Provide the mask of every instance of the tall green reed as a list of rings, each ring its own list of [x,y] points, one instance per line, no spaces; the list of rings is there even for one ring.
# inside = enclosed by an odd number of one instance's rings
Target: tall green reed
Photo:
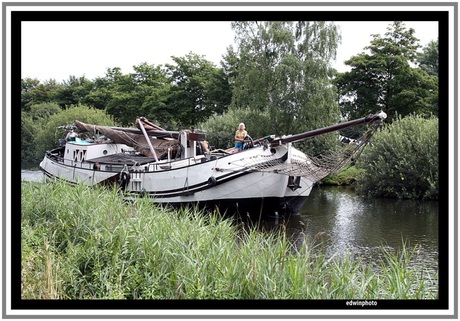
[[[416,269],[408,263],[412,259],[405,247],[401,253],[386,252],[380,265],[366,263],[350,256],[328,258],[313,242],[303,242],[299,248],[291,244],[283,228],[277,233],[258,232],[256,226],[239,230],[232,221],[217,214],[206,214],[193,208],[185,208],[174,211],[151,203],[148,199],[136,198],[127,203],[115,189],[91,188],[81,185],[70,187],[60,183],[42,184],[23,182],[21,200],[22,298],[87,299],[362,299],[415,298],[432,299],[436,297],[437,275]],[[425,282],[428,277],[432,282]]]

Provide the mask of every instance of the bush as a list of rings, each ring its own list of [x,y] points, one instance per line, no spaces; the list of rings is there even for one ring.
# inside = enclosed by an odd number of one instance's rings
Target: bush
[[[438,151],[439,142],[438,127],[438,118],[433,116],[429,118],[424,118],[420,116],[411,115],[403,118],[399,117],[396,121],[386,126],[373,137],[370,144],[364,151],[357,163],[358,167],[363,169],[363,173],[357,178],[357,191],[370,196],[399,198],[404,199],[438,199],[439,190],[438,173],[439,156]]]
[[[58,146],[58,142],[60,138],[65,138],[67,132],[63,129],[58,129],[59,126],[74,124],[75,119],[87,123],[101,125],[114,126],[115,124],[112,118],[103,111],[82,105],[77,106],[72,106],[65,110],[50,116],[47,120],[42,129],[38,130],[35,139],[35,154],[37,160],[41,160],[46,150],[54,148]]]
[[[27,112],[25,111],[21,111],[21,167],[28,168],[32,163],[37,165],[36,150],[36,143],[35,138],[51,116],[61,112],[61,109],[57,103],[51,103],[44,103],[32,105]]]
[[[270,122],[267,113],[262,113],[257,111],[253,111],[249,109],[234,109],[226,112],[222,115],[216,115],[212,116],[207,120],[199,125],[198,127],[206,132],[207,140],[209,141],[210,145],[217,149],[220,148],[224,149],[233,147],[235,132],[238,128],[239,123],[244,122],[248,133],[254,140],[269,135],[274,134],[274,129],[271,128]]]

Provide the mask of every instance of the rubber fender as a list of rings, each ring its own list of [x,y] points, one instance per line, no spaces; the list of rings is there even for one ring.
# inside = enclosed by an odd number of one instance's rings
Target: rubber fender
[[[122,171],[120,174],[120,187],[124,190],[128,184],[130,180],[130,173],[126,171]]]
[[[214,176],[210,176],[212,177],[209,177],[208,181],[208,185],[212,187],[216,185],[217,181],[215,177]]]

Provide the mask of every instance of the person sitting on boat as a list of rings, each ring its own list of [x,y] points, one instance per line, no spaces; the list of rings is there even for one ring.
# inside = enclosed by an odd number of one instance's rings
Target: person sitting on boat
[[[234,146],[237,150],[237,152],[239,152],[243,150],[244,141],[248,134],[246,130],[245,129],[245,125],[244,123],[240,123],[239,125],[239,129],[235,132],[235,138],[234,136],[235,142],[235,146]]]
[[[66,141],[74,141],[76,140],[76,136],[77,136],[73,129],[69,129],[71,130],[67,133],[66,137]]]

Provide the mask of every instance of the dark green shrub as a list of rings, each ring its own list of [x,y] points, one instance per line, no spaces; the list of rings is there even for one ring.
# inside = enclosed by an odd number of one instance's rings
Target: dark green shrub
[[[439,156],[438,149],[439,145],[438,124],[438,118],[433,116],[427,119],[420,116],[411,115],[397,120],[391,124],[385,126],[381,131],[377,132],[358,160],[357,166],[363,169],[363,173],[357,178],[357,191],[371,196],[418,199],[437,199],[439,193],[438,172]]]
[[[21,168],[37,167],[37,160],[41,158],[36,158],[36,141],[35,139],[37,135],[47,123],[49,118],[53,115],[57,114],[62,111],[57,103],[49,102],[51,103],[43,103],[31,105],[28,109],[28,111],[21,111]]]
[[[268,135],[274,134],[274,129],[271,128],[269,118],[267,113],[262,113],[257,111],[253,111],[247,108],[248,109],[231,109],[221,115],[215,115],[198,125],[198,129],[206,131],[206,137],[210,144],[212,146],[217,149],[220,148],[225,149],[233,146],[235,132],[238,128],[239,123],[244,122],[248,133],[254,140]]]
[[[65,138],[66,134],[66,129],[58,129],[59,126],[70,125],[76,120],[91,124],[113,126],[115,123],[112,118],[104,111],[96,109],[83,105],[79,105],[77,106],[72,106],[58,113],[51,115],[41,129],[37,131],[35,139],[35,152],[37,160],[41,160],[46,150],[54,148],[58,146],[58,140],[61,138]]]

